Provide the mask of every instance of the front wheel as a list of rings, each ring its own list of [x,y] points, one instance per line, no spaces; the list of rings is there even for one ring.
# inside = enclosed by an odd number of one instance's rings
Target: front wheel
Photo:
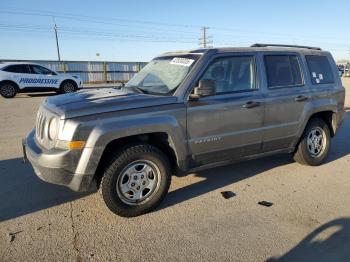
[[[315,166],[322,164],[325,160],[328,154],[330,149],[331,139],[330,131],[328,126],[322,119],[318,118],[313,118],[308,124],[303,134],[300,142],[294,155],[294,159],[299,163],[306,165]]]
[[[152,145],[143,144],[139,144],[128,147],[122,152],[118,154],[107,168],[102,178],[101,185],[101,191],[104,201],[109,209],[116,214],[125,217],[134,217],[148,212],[156,208],[161,202],[167,194],[171,180],[171,174],[168,159],[161,151]]]
[[[75,92],[77,89],[75,84],[71,81],[66,81],[62,83],[60,89],[60,93],[64,94],[69,93]]]

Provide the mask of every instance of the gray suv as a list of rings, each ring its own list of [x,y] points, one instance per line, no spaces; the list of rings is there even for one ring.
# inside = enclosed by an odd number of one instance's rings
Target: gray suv
[[[166,53],[155,58],[122,88],[90,90],[47,98],[38,111],[35,129],[24,139],[24,154],[31,163],[37,175],[45,181],[66,186],[76,191],[99,189],[106,204],[111,211],[125,217],[136,216],[152,210],[158,206],[168,192],[172,175],[187,173],[229,164],[235,161],[249,159],[279,153],[291,153],[296,161],[302,164],[315,166],[325,162],[332,140],[344,117],[344,88],[339,77],[336,65],[330,53],[315,47],[256,44],[246,48],[216,48]]]

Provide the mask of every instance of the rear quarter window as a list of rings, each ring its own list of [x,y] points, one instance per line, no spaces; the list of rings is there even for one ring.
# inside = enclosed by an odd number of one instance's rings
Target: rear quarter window
[[[326,56],[312,55],[309,55],[305,56],[307,62],[308,68],[310,75],[311,80],[313,85],[332,83],[334,83],[334,78],[332,69],[328,59]]]

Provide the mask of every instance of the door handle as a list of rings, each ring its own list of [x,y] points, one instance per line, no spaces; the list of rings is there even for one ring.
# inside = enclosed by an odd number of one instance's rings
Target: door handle
[[[247,108],[250,109],[248,108],[253,108],[259,106],[260,104],[260,102],[253,101],[249,101],[243,105],[243,108]]]
[[[308,100],[310,98],[307,96],[300,95],[296,97],[295,100],[295,101],[300,102]]]

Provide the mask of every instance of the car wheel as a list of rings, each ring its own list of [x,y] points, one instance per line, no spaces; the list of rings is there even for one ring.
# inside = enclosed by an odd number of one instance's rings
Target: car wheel
[[[151,145],[145,144],[139,144],[128,147],[116,156],[111,162],[104,173],[101,181],[100,190],[104,201],[109,209],[116,214],[125,217],[134,217],[148,212],[156,208],[161,202],[167,194],[171,180],[171,175],[169,163],[167,157],[157,148]]]
[[[322,164],[325,160],[328,154],[330,149],[331,139],[330,131],[328,126],[322,119],[318,118],[313,118],[308,124],[303,134],[300,142],[294,155],[294,159],[299,163],[306,165],[315,166]]]
[[[12,98],[16,96],[17,92],[17,88],[15,84],[8,82],[4,82],[0,87],[0,94],[5,98]]]
[[[64,82],[63,82],[60,89],[60,93],[64,94],[69,93],[75,92],[76,90],[77,89],[75,84],[71,81],[66,81]]]

